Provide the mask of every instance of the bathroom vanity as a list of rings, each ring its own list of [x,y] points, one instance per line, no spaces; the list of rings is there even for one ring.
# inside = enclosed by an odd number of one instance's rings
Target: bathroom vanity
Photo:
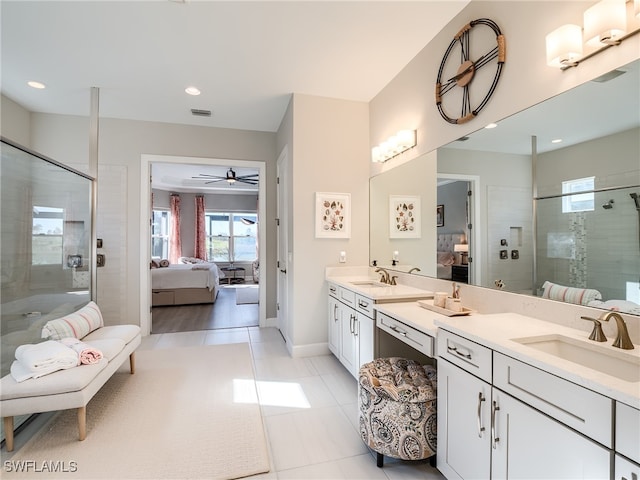
[[[448,479],[495,478],[612,478],[618,480],[640,478],[640,348],[622,350],[611,345],[613,339],[600,343],[588,339],[589,332],[516,313],[480,314],[450,317],[419,307],[417,299],[431,296],[429,290],[399,285],[417,291],[396,301],[389,289],[397,287],[366,285],[366,278],[329,277],[329,326],[331,350],[347,366],[338,352],[351,352],[348,369],[355,377],[360,364],[396,351],[400,343],[429,358],[437,359],[438,379],[438,440],[437,467]],[[392,349],[381,350],[380,339],[384,335],[399,343]]]

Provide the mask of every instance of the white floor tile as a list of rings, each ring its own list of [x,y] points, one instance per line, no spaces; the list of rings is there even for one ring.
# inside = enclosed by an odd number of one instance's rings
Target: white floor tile
[[[368,454],[355,456],[330,462],[326,462],[298,468],[278,472],[278,479],[283,480],[312,479],[325,480],[329,479],[334,480],[388,480],[384,471],[376,467],[375,460]]]
[[[262,328],[258,327],[251,327],[249,329],[248,328],[252,343],[269,342],[281,342],[284,344],[282,337],[278,329],[273,327]]]
[[[357,382],[355,378],[348,373],[346,369],[343,369],[343,371],[338,373],[333,374],[321,375],[321,377],[327,386],[328,389],[336,399],[339,404],[349,404],[357,402]]]
[[[161,334],[159,339],[155,344],[155,348],[177,348],[195,346],[200,346],[204,344],[204,340],[206,336],[207,331],[196,331],[192,332],[182,332],[166,334]]]
[[[304,377],[297,379],[272,381],[264,380],[258,380],[258,395],[264,416],[278,415],[295,412],[312,408],[319,408],[337,405],[335,399],[327,389],[321,378],[317,376],[311,377]]]
[[[339,407],[328,407],[307,410],[303,412],[292,413],[267,417],[266,422],[269,437],[274,458],[274,463],[278,471],[345,458],[368,452],[368,450],[351,424]]]
[[[207,331],[204,340],[204,345],[216,345],[223,344],[242,343],[250,341],[249,334],[246,328],[234,328],[232,329],[224,329]]]
[[[308,359],[304,358],[278,357],[272,357],[269,356],[255,360],[256,376],[257,380],[290,380],[304,377],[317,375],[317,372]]]

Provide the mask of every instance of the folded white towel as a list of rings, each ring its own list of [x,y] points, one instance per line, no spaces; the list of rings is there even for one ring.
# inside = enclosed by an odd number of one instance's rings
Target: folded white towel
[[[11,372],[13,377],[18,381],[22,381],[28,378],[36,378],[53,372],[59,370],[77,366],[79,361],[78,353],[72,349],[56,341],[50,340],[36,344],[32,344],[20,345],[16,350],[15,355],[16,361],[12,363]]]

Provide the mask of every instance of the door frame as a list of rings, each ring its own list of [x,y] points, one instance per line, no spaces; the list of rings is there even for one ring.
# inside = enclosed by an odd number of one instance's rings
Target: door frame
[[[151,233],[150,222],[151,200],[151,163],[168,163],[198,165],[215,165],[219,166],[256,168],[259,172],[258,193],[258,218],[264,220],[266,213],[266,162],[245,160],[236,160],[215,158],[141,154],[140,165],[140,286],[140,324],[143,336],[151,334],[151,276],[149,267],[150,255],[150,240]],[[266,288],[259,288],[259,326],[263,328],[266,324]],[[266,224],[263,220],[258,222],[259,248],[262,256],[266,257]],[[266,278],[265,269],[259,268],[259,285],[265,285]]]
[[[469,262],[468,273],[468,281],[470,285],[481,285],[482,280],[481,276],[482,254],[483,249],[481,241],[480,204],[480,177],[476,175],[437,173],[437,180],[443,179],[455,181],[463,181],[468,182],[470,190],[472,193],[471,197],[469,217],[469,221],[472,225],[468,241],[470,245],[469,255],[473,260]]]
[[[287,180],[289,176],[289,171],[288,146],[285,146],[279,156],[276,164],[277,174],[276,203],[278,223],[276,230],[277,242],[277,285],[276,304],[277,326],[287,345],[290,346],[289,325],[289,283],[287,274],[289,273],[290,267],[288,259],[288,224],[289,214],[288,210],[289,206],[288,202],[289,194]],[[283,268],[288,273],[282,273]]]

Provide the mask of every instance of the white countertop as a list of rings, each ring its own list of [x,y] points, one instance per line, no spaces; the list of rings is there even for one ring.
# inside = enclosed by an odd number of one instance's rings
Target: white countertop
[[[589,389],[634,407],[640,409],[640,382],[629,382],[584,366],[535,349],[511,339],[552,334],[558,334],[588,342],[589,333],[537,319],[513,313],[475,315],[460,317],[441,317],[433,321],[436,326],[474,341],[494,350],[568,380]],[[598,347],[610,350],[613,356],[628,355],[640,361],[640,347],[636,346],[635,350],[623,350],[611,346],[612,338],[605,343],[598,343]]]
[[[348,289],[369,298],[377,303],[398,301],[399,300],[408,300],[429,298],[433,296],[433,292],[405,285],[396,285],[374,286],[362,285],[354,284],[353,282],[371,281],[378,282],[378,278],[372,278],[369,276],[360,275],[346,276],[338,275],[340,276],[327,276],[327,281]]]

